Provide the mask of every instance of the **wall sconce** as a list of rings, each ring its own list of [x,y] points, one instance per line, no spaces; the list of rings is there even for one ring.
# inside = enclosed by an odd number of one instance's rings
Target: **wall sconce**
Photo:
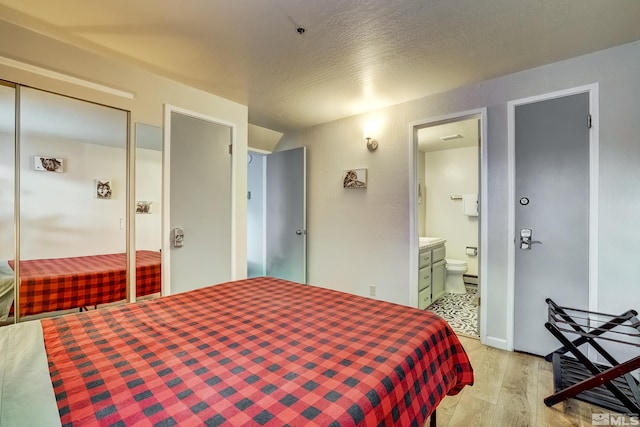
[[[366,146],[369,151],[375,151],[378,147],[378,142],[369,135],[374,135],[378,134],[379,127],[379,123],[375,120],[371,120],[364,124],[363,129],[364,137],[366,141]]]

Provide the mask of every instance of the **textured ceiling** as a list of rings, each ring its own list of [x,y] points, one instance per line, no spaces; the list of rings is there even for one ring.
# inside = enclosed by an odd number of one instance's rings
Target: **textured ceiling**
[[[640,39],[640,0],[244,0],[118,0],[98,1],[76,0],[0,0],[0,18],[95,52],[130,61],[158,73],[248,106],[250,123],[278,131],[305,127],[426,96],[469,84]],[[295,30],[303,26],[306,31],[301,35]]]

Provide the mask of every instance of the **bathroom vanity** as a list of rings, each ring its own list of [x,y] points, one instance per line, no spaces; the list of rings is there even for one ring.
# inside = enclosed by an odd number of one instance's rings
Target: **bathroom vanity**
[[[419,237],[419,268],[418,305],[419,309],[425,309],[431,304],[441,297],[445,293],[446,265],[445,257],[446,253],[445,244],[445,240],[441,238],[429,237]]]

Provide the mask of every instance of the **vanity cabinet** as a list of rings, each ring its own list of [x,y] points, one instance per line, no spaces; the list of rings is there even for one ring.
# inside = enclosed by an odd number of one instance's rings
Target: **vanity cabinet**
[[[445,258],[446,252],[444,242],[420,247],[419,256],[418,293],[418,305],[419,309],[425,309],[442,296],[445,292],[446,265]]]
[[[437,300],[445,294],[446,267],[446,263],[445,259],[446,251],[444,244],[432,248],[432,303]]]
[[[431,265],[431,250],[421,250],[419,256],[419,269],[418,282],[419,304],[419,309],[426,309],[431,303],[431,297],[432,293],[431,288],[431,280],[432,276]]]

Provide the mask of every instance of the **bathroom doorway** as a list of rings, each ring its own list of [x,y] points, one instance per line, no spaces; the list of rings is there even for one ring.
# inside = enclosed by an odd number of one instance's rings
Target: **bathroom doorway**
[[[483,276],[482,259],[482,196],[487,193],[481,190],[486,181],[482,179],[484,156],[482,120],[484,116],[483,111],[474,112],[429,120],[413,125],[413,139],[416,199],[415,208],[415,225],[418,254],[426,248],[420,244],[429,238],[445,239],[447,273],[446,286],[448,291],[439,298],[433,298],[428,308],[445,318],[457,333],[476,338],[481,337],[481,300]]]

